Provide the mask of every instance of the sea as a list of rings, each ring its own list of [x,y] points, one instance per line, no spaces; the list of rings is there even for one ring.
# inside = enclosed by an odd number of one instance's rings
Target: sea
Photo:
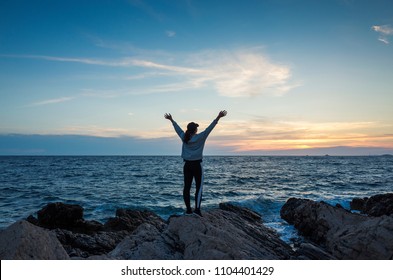
[[[84,219],[89,220],[96,220],[103,223],[110,217],[114,217],[117,208],[126,208],[153,211],[166,220],[172,215],[181,215],[184,211],[184,204],[182,196],[183,184],[183,160],[177,156],[0,156],[0,228],[5,228],[16,221],[37,213],[45,205],[52,202],[61,202],[81,205],[84,209]],[[265,225],[276,230],[284,242],[290,243],[299,238],[295,229],[280,218],[280,209],[289,198],[293,197],[324,201],[333,205],[339,204],[348,209],[350,201],[356,197],[367,197],[381,193],[393,192],[393,156],[380,156],[339,157],[335,156],[289,156],[205,156],[203,161],[204,177],[202,211],[218,207],[220,202],[228,202],[247,207],[260,214]],[[192,194],[195,190],[193,185]]]

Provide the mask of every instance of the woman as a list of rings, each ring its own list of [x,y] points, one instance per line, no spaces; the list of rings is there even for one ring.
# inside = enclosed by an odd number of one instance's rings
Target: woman
[[[165,114],[164,117],[172,122],[174,129],[181,139],[183,143],[182,146],[182,157],[185,163],[183,168],[184,178],[184,183],[183,196],[186,207],[186,214],[190,214],[194,213],[202,217],[201,211],[200,209],[202,197],[203,183],[203,169],[201,164],[203,156],[203,151],[206,140],[211,131],[214,129],[220,118],[226,116],[227,112],[224,110],[219,112],[219,113],[215,120],[201,133],[197,134],[199,124],[192,122],[188,124],[186,132],[184,132],[174,120],[170,114]],[[196,188],[195,197],[195,209],[193,213],[190,203],[190,191],[193,179],[195,179]]]

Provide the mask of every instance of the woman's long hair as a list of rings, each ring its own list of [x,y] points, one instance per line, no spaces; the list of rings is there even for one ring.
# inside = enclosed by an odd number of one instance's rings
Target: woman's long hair
[[[195,133],[193,132],[195,131],[191,132],[188,130],[186,130],[183,141],[187,144],[188,144],[188,143],[191,138],[192,134]]]
[[[187,129],[184,136],[184,140],[183,138],[184,143],[188,144],[189,140],[190,140],[192,135],[196,133],[197,129],[198,126],[200,126],[196,123],[192,122],[187,125]]]

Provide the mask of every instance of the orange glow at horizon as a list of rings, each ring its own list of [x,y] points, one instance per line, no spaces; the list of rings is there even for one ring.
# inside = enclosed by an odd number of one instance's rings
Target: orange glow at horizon
[[[297,150],[317,148],[323,148],[339,146],[358,147],[373,147],[393,149],[393,137],[391,136],[385,138],[384,141],[379,140],[372,137],[366,137],[359,141],[359,139],[316,139],[278,140],[241,140],[237,142],[233,143],[226,143],[221,146],[233,147],[235,152],[244,152],[268,150]]]
[[[215,145],[234,148],[234,152],[244,152],[268,150],[288,150],[335,147],[339,146],[358,147],[375,147],[393,149],[393,133],[386,133],[386,130],[392,130],[392,125],[370,122],[344,123],[332,123],[278,122],[276,123],[251,124],[251,129],[245,125],[232,126],[230,130],[231,135],[227,135],[225,128],[219,131],[223,134],[219,139],[215,141]]]

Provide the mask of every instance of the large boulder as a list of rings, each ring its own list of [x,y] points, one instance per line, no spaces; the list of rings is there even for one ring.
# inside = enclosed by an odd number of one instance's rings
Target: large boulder
[[[339,259],[393,259],[393,216],[373,217],[369,217],[353,213],[341,208],[332,206],[323,202],[317,202],[305,199],[290,198],[282,208],[280,212],[282,218],[297,228],[300,233],[308,238],[312,241],[324,247],[330,254]]]
[[[15,223],[0,232],[0,259],[5,260],[59,260],[70,259],[63,247],[57,239],[55,234],[45,229],[36,226],[26,221],[21,220]]]
[[[117,259],[215,259],[219,260],[226,259],[289,259],[293,256],[293,252],[289,245],[283,242],[274,231],[264,226],[258,214],[244,208],[226,204],[220,204],[221,209],[214,209],[204,213],[203,218],[196,216],[174,216],[170,218],[168,224],[162,232],[152,225],[142,225],[137,230],[118,245],[108,256]]]

